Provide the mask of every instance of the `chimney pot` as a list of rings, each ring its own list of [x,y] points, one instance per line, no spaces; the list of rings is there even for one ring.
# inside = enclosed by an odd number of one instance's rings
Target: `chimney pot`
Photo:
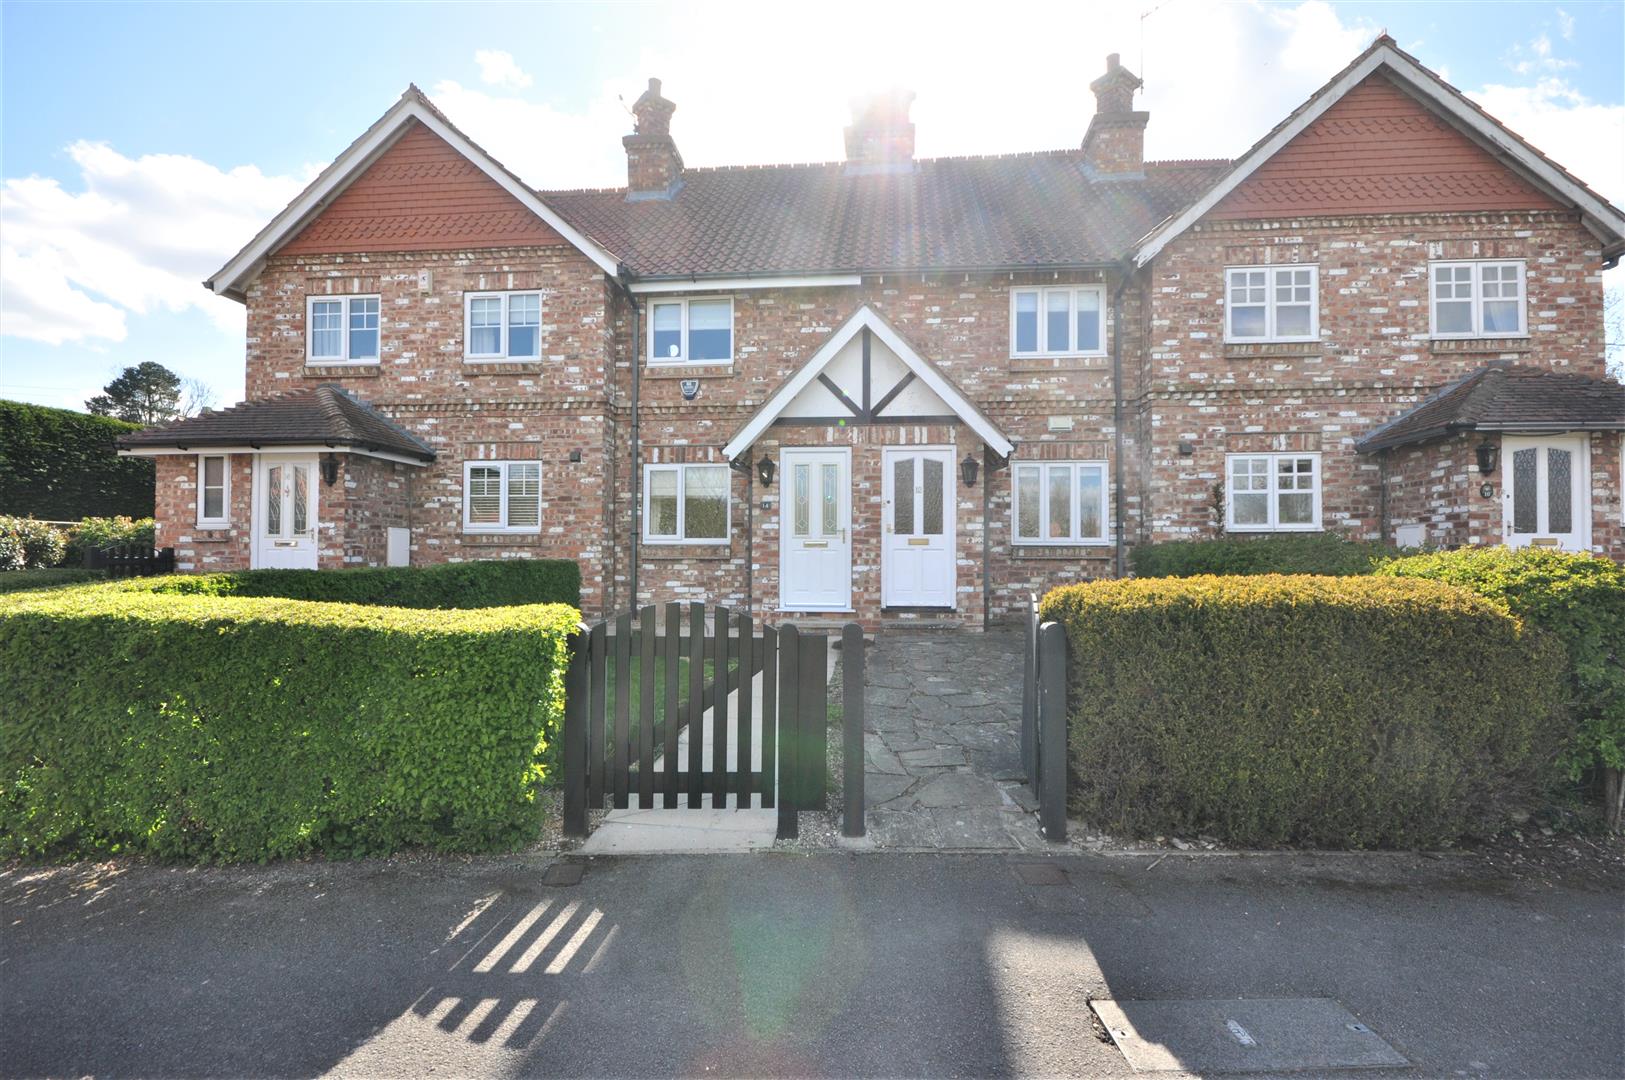
[[[1148,112],[1133,110],[1133,95],[1143,85],[1141,80],[1121,64],[1119,53],[1107,55],[1106,72],[1089,85],[1096,98],[1096,110],[1082,144],[1085,166],[1095,173],[1103,175],[1142,173],[1144,168],[1144,130],[1148,121]]]
[[[634,132],[622,138],[628,162],[628,199],[669,198],[680,186],[683,164],[681,156],[670,133],[670,119],[677,106],[662,96],[660,79],[650,77],[647,90],[633,104]]]

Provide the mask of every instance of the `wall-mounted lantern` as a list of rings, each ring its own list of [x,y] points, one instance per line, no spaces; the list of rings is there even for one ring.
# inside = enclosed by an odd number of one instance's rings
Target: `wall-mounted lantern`
[[[327,486],[332,486],[336,483],[339,473],[339,461],[335,453],[327,453],[320,459],[320,471],[322,479]]]
[[[979,464],[973,456],[968,453],[960,463],[960,470],[965,486],[970,487],[975,485],[978,473]]]
[[[764,487],[771,487],[776,470],[775,464],[771,458],[764,453],[757,464],[757,473]]]
[[[1498,447],[1488,436],[1475,448],[1478,472],[1485,475],[1493,473],[1496,468],[1498,455]]]

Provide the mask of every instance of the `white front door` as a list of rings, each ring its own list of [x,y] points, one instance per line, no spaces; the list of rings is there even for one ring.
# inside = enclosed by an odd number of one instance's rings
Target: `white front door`
[[[1505,543],[1510,547],[1545,546],[1571,551],[1584,551],[1590,546],[1589,445],[1587,436],[1566,435],[1542,437],[1505,437],[1502,444],[1504,528]]]
[[[955,604],[955,517],[953,483],[953,452],[948,449],[886,448],[883,457],[883,517],[882,580],[883,606],[952,608]]]
[[[317,460],[314,456],[260,455],[256,464],[255,487],[255,568],[317,569],[316,523],[318,478]]]
[[[850,450],[844,449],[784,449],[781,458],[781,552],[780,573],[781,609],[792,611],[846,611],[851,609],[852,567],[850,533]]]

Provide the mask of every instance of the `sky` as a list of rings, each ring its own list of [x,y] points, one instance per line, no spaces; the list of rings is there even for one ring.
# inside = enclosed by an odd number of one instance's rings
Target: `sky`
[[[1187,0],[1047,4],[939,2],[454,4],[323,3],[110,4],[0,0],[0,396],[77,409],[125,366],[151,359],[212,386],[217,406],[241,400],[244,374],[244,309],[201,285],[414,82],[464,130],[532,185],[545,188],[622,185],[629,105],[655,75],[677,107],[672,132],[688,165],[839,160],[853,97],[893,86],[912,88],[919,157],[1075,147],[1094,109],[1088,86],[1112,51],[1146,80],[1137,107],[1149,110],[1148,158],[1233,157],[1244,150],[1383,32],[1618,205],[1625,205],[1625,1],[1543,3],[1214,2]],[[1607,275],[1610,290],[1625,286],[1624,268]]]

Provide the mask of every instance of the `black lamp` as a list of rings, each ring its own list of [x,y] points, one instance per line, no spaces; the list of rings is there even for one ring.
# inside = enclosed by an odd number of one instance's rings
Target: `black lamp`
[[[771,487],[776,470],[775,462],[765,453],[756,464],[758,475],[764,487]]]
[[[323,481],[328,486],[335,485],[339,472],[339,461],[335,453],[326,453],[320,461],[320,470]]]
[[[1490,474],[1495,470],[1498,456],[1498,447],[1487,435],[1484,440],[1475,447],[1477,468],[1481,474]]]
[[[978,473],[979,463],[971,454],[968,453],[960,463],[960,472],[965,485],[970,487],[975,485]]]

